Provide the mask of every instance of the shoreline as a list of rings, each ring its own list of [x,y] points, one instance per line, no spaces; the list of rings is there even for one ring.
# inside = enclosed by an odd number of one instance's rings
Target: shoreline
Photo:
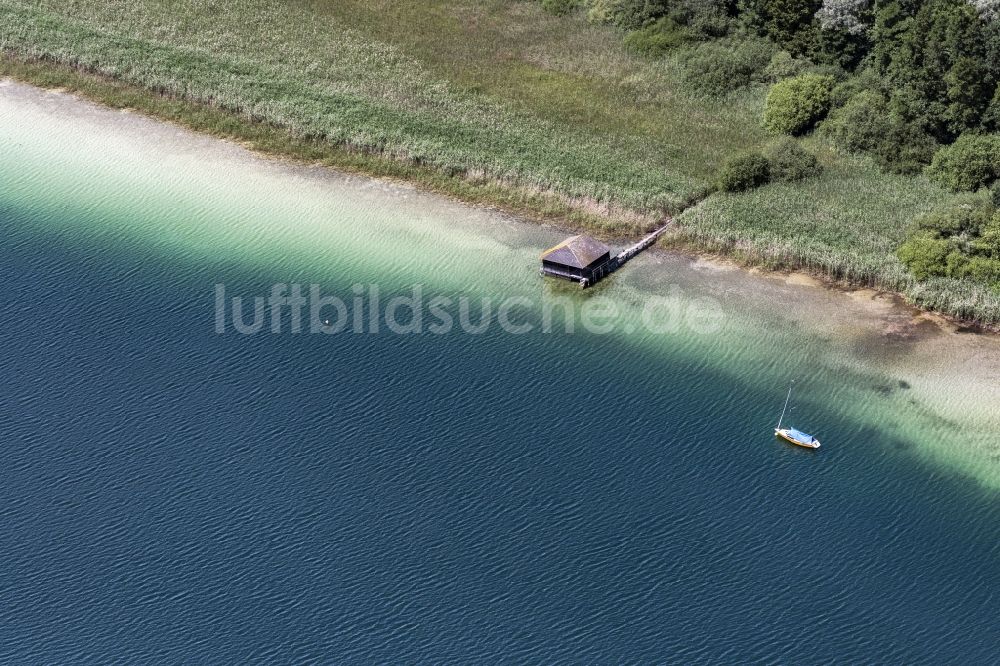
[[[263,156],[239,145],[139,114],[117,112],[74,95],[8,82],[0,99],[10,103],[14,161],[46,174],[50,164],[64,176],[69,197],[81,187],[136,188],[137,197],[114,198],[93,238],[133,233],[135,245],[148,245],[172,261],[187,262],[217,255],[220,261],[234,260],[287,276],[290,266],[326,276],[328,252],[337,252],[343,261],[330,275],[350,275],[350,281],[365,283],[388,278],[408,285],[417,275],[440,291],[485,289],[487,293],[528,294],[544,299],[560,297],[564,286],[536,278],[538,251],[562,236],[558,228],[428,193],[410,184],[350,175],[342,171]],[[663,294],[674,285],[690,295],[715,299],[731,317],[725,333],[710,338],[682,335],[674,340],[624,333],[623,341],[682,358],[691,351],[720,373],[755,365],[764,371],[774,366],[775,335],[804,341],[797,360],[783,362],[804,367],[816,364],[818,373],[844,367],[858,379],[840,387],[849,394],[891,395],[907,418],[879,424],[905,433],[916,424],[967,423],[982,433],[996,433],[997,376],[1000,370],[996,336],[964,335],[886,294],[870,290],[816,289],[824,283],[800,273],[746,270],[731,262],[664,249],[640,256],[635,269],[602,284],[596,292],[624,304],[623,322],[636,321],[644,299]],[[409,241],[423,248],[446,246],[470,250],[444,256],[463,259],[474,252],[517,262],[520,269],[498,280],[470,283],[466,273],[410,265]],[[1000,487],[995,470],[995,436],[961,446],[937,446],[921,438],[920,454],[969,472],[989,487]],[[216,201],[229,200],[251,216],[216,211],[220,224],[203,225],[203,206],[213,207]],[[58,197],[61,190],[38,186],[38,180],[21,184],[39,198]],[[370,232],[401,240],[371,246]],[[589,295],[572,288],[573,301],[585,301]],[[135,225],[150,210],[156,223]],[[41,151],[16,146],[38,140]],[[69,162],[49,161],[65,150]],[[173,212],[156,217],[160,205]],[[743,341],[747,330],[757,332]]]
[[[1000,339],[1000,324],[992,326],[951,316],[933,310],[922,308],[908,301],[904,295],[897,291],[836,280],[817,272],[801,269],[768,268],[762,265],[751,264],[742,262],[736,257],[707,251],[703,252],[696,249],[653,247],[656,249],[676,252],[697,261],[702,261],[707,264],[739,270],[751,275],[774,278],[799,286],[822,289],[854,298],[861,295],[870,296],[870,300],[881,298],[889,299],[895,308],[908,311],[914,318],[932,322],[944,332],[981,335]]]
[[[430,165],[385,154],[296,136],[283,127],[264,121],[244,118],[238,113],[215,105],[159,93],[125,81],[54,61],[26,61],[4,51],[0,56],[0,77],[43,89],[67,92],[114,110],[134,112],[239,145],[258,154],[296,164],[327,167],[347,173],[406,183],[436,194],[451,197],[465,204],[490,207],[540,223],[549,223],[610,238],[618,234],[637,234],[654,227],[663,215],[623,208],[581,198],[573,198],[553,190],[526,187],[477,173],[448,173]]]
[[[165,95],[134,84],[57,62],[23,60],[6,51],[0,57],[0,77],[49,91],[64,92],[114,110],[139,113],[150,118],[234,144],[268,158],[297,165],[318,166],[347,174],[369,177],[404,184],[464,204],[513,215],[532,224],[544,225],[571,233],[589,233],[608,241],[644,234],[662,222],[663,216],[570,197],[553,190],[531,189],[488,176],[445,173],[432,166],[379,153],[297,137],[278,125],[244,118],[230,110],[197,101]],[[991,335],[1000,335],[1000,322],[988,323],[921,307],[899,290],[835,277],[803,266],[770,266],[764,261],[753,261],[737,251],[722,252],[682,239],[683,229],[668,231],[651,249],[678,253],[692,259],[707,259],[751,273],[779,276],[802,275],[826,289],[847,293],[869,290],[892,297],[899,305],[929,319],[944,322],[958,332]],[[674,219],[700,202],[695,202],[673,215]]]

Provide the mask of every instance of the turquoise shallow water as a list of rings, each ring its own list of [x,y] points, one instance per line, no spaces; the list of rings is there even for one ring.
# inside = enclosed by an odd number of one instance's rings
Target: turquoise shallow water
[[[123,114],[10,85],[0,88],[0,221],[7,321],[1,331],[4,462],[1,470],[0,660],[25,662],[322,660],[336,662],[773,660],[988,661],[998,649],[997,442],[994,340],[944,334],[879,300],[866,301],[661,254],[646,254],[597,289],[585,293],[537,278],[537,254],[562,234],[384,184],[257,160],[241,150]],[[505,333],[494,324],[481,334],[290,334],[245,334],[214,332],[214,285],[224,283],[229,296],[265,296],[275,282],[312,284],[348,299],[353,285],[378,285],[385,301],[420,285],[427,297],[524,298],[516,318],[537,323],[542,308],[561,300],[578,307],[604,296],[618,305],[614,333]],[[643,307],[674,285],[686,312],[720,311],[720,330],[700,334],[687,323],[664,335],[641,327]],[[792,419],[825,441],[820,453],[791,449],[769,435],[792,378],[798,386]]]

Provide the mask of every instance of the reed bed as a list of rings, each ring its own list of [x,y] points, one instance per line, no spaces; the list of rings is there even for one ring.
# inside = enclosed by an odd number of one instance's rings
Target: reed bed
[[[826,170],[817,178],[797,183],[775,183],[741,195],[717,193],[680,215],[678,231],[665,241],[671,244],[734,257],[744,263],[778,269],[801,269],[839,283],[899,292],[914,305],[994,328],[1000,321],[1000,294],[967,281],[943,279],[919,282],[906,270],[895,253],[913,219],[957,198],[921,177],[908,177],[883,173],[865,157],[827,157]]]
[[[633,137],[589,131],[455,85],[437,76],[395,47],[333,22],[316,25],[316,17],[299,7],[246,0],[228,3],[82,2],[25,2],[6,0],[0,4],[7,18],[0,27],[0,46],[29,58],[49,59],[146,87],[156,92],[217,105],[253,121],[266,121],[286,128],[295,135],[432,166],[456,174],[475,169],[494,178],[530,188],[555,190],[571,197],[648,211],[677,211],[705,194],[709,182],[672,167],[669,157],[647,149]]]

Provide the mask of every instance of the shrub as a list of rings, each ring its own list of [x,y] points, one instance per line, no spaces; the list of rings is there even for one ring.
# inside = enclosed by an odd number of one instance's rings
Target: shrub
[[[1000,286],[1000,213],[988,199],[970,195],[965,203],[921,217],[913,227],[910,238],[898,249],[897,256],[919,280],[937,276],[969,279],[996,288]]]
[[[723,191],[734,192],[749,190],[767,183],[770,178],[770,167],[768,159],[762,154],[758,152],[750,152],[730,158],[722,167],[719,177],[719,186]]]
[[[837,83],[831,93],[831,108],[838,108],[844,106],[851,98],[863,92],[877,92],[880,87],[880,81],[878,73],[869,68],[863,70],[856,74]]]
[[[786,51],[782,50],[774,54],[764,72],[764,77],[772,83],[801,74],[805,68],[810,64],[807,61],[795,58]]]
[[[888,100],[882,93],[872,90],[862,90],[853,96],[842,106],[833,110],[822,124],[820,131],[839,147],[852,152],[872,152],[883,169],[893,172],[907,174],[919,173],[931,160],[938,146],[933,137],[921,128],[917,121],[906,121],[897,114],[893,113]]]
[[[831,95],[832,89],[835,85],[848,79],[850,75],[844,69],[837,65],[828,63],[819,63],[817,64],[808,64],[802,73],[805,74],[813,74],[830,77],[833,81],[831,87]]]
[[[555,15],[564,15],[569,13],[578,6],[580,5],[580,0],[541,0],[541,3],[544,10]]]
[[[927,172],[933,180],[954,191],[973,191],[996,180],[1000,172],[1000,138],[996,135],[962,134],[953,144],[942,148],[935,153]]]
[[[1000,208],[1000,180],[999,180],[993,184],[990,189],[990,198],[992,205],[996,208]]]
[[[725,39],[702,44],[685,55],[684,64],[686,65],[685,78],[692,86],[711,95],[721,95],[746,86],[753,82],[765,80],[763,74],[775,51],[775,47],[764,40],[753,38],[743,40]]]
[[[978,235],[981,231],[990,221],[993,211],[992,207],[980,200],[961,204],[944,210],[932,212],[918,219],[915,226],[915,231],[928,233],[936,237],[947,237],[963,235]]]
[[[952,244],[953,248],[948,254],[945,261],[944,275],[948,277],[961,277],[965,275],[965,270],[968,265],[970,258]]]
[[[667,14],[667,0],[593,0],[588,11],[588,20],[595,23],[606,23],[614,25],[625,30],[637,30]]]
[[[947,260],[952,248],[951,244],[946,240],[927,235],[918,235],[912,237],[897,250],[897,256],[916,278],[922,280],[936,276],[943,276],[947,274]]]
[[[627,31],[637,31],[645,28],[661,18],[668,17],[677,25],[684,26],[691,37],[695,39],[708,39],[721,37],[728,33],[732,22],[727,12],[728,0],[576,0],[575,4],[589,5],[588,21],[614,25]]]
[[[766,154],[769,164],[770,179],[774,181],[788,182],[800,180],[818,175],[821,170],[816,156],[806,150],[795,140],[789,137],[784,137],[768,147]]]
[[[989,256],[996,259],[1000,259],[1000,211],[997,211],[989,222],[988,222],[981,228],[979,237],[974,243],[975,248],[978,253]]]
[[[803,74],[774,84],[768,94],[765,103],[764,123],[766,128],[777,133],[794,135],[803,133],[808,130],[825,115],[829,108],[831,91],[835,80],[831,76],[815,74]]]
[[[654,23],[639,30],[629,33],[624,40],[626,48],[636,53],[651,57],[659,56],[689,40],[686,29],[669,17],[663,17]]]
[[[691,33],[701,39],[714,39],[723,37],[729,33],[733,22],[727,13],[725,3],[717,1],[708,3],[704,0],[688,0],[679,4],[679,10],[685,14],[686,20],[682,21],[689,29]]]
[[[834,109],[822,124],[821,131],[838,146],[851,152],[859,152],[872,150],[877,147],[887,134],[890,126],[887,101],[881,94],[873,91],[863,91],[854,95],[840,108]]]
[[[907,123],[890,117],[890,122],[886,133],[875,149],[876,158],[882,168],[893,173],[906,174],[916,174],[921,172],[931,161],[939,146],[936,140],[916,123]]]
[[[1000,259],[980,256],[975,256],[970,258],[962,264],[958,276],[971,278],[971,279],[994,286],[1000,285]]]

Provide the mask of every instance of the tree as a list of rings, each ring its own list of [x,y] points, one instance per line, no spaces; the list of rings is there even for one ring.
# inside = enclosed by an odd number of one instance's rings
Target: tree
[[[1000,0],[970,0],[971,4],[975,7],[977,12],[982,19],[987,22],[1000,20]]]
[[[957,59],[944,78],[947,85],[948,108],[944,117],[950,132],[957,134],[965,130],[977,127],[989,106],[994,92],[994,83],[984,61],[967,56],[962,56]]]
[[[815,17],[819,27],[819,50],[824,60],[835,63],[847,69],[854,69],[872,47],[868,35],[868,29],[873,22],[872,0],[824,0]]]
[[[822,30],[840,30],[850,34],[856,35],[864,32],[870,19],[872,0],[823,0],[822,6],[816,11],[816,16]]]
[[[818,27],[814,19],[816,13],[822,5],[822,0],[740,0],[737,4],[741,19],[761,34],[770,38],[794,55],[810,54],[817,47]]]
[[[963,132],[978,127],[996,89],[995,64],[990,61],[987,28],[974,7],[966,0],[926,0],[920,3],[896,1],[878,7],[875,25],[875,49],[873,62],[895,93],[892,97],[907,102],[906,116],[920,119],[920,125],[940,140],[948,142]]]

